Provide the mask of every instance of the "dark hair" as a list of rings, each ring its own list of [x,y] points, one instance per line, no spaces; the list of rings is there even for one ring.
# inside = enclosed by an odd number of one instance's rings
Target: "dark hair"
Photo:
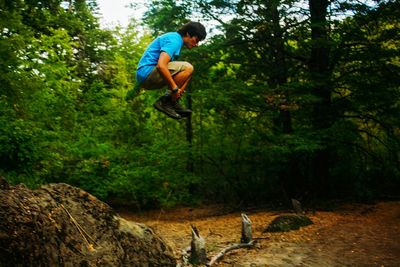
[[[185,36],[188,33],[191,37],[196,36],[198,37],[199,41],[203,40],[205,39],[207,34],[205,28],[202,24],[198,22],[194,22],[190,21],[184,25],[177,31],[181,36]]]

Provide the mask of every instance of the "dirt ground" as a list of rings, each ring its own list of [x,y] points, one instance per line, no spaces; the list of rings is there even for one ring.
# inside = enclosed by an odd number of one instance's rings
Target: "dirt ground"
[[[283,233],[263,233],[263,229],[281,212],[249,209],[246,213],[252,221],[253,237],[257,241],[255,247],[251,249],[242,249],[231,251],[214,266],[249,266],[253,267],[270,266],[384,266],[400,266],[400,201],[394,202],[381,202],[374,204],[350,204],[342,205],[332,211],[317,211],[307,214],[315,224],[294,231]],[[126,219],[143,223],[153,228],[174,250],[177,254],[190,245],[190,225],[195,225],[206,240],[208,256],[210,258],[215,255],[223,248],[240,241],[241,233],[241,225],[240,212],[228,212],[222,207],[205,207],[201,208],[181,208],[168,211],[164,210],[141,212],[130,212],[126,210],[118,210],[119,214]]]

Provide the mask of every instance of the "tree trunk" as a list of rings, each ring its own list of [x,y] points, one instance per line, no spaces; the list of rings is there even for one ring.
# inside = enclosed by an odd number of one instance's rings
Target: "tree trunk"
[[[311,92],[317,97],[318,101],[314,104],[312,118],[313,125],[318,134],[321,134],[332,125],[331,110],[331,97],[329,61],[329,50],[328,34],[327,9],[329,4],[329,0],[309,0],[309,4],[311,20],[311,36],[312,40],[311,55],[309,67],[310,72]],[[330,160],[330,150],[328,141],[324,136],[320,136],[321,140],[325,143],[325,148],[318,150],[313,157],[312,163],[313,183],[314,187],[313,190],[316,195],[324,196],[328,193]]]
[[[285,47],[284,33],[280,23],[281,17],[278,7],[279,1],[269,1],[268,4],[273,27],[272,28],[274,37],[272,43],[272,52],[274,60],[274,71],[271,79],[274,86],[278,89],[288,83],[288,71]],[[285,176],[284,189],[286,194],[290,197],[304,195],[304,185],[307,183],[305,177],[300,174],[299,167],[299,159],[298,155],[293,154],[288,157],[288,167],[283,175]],[[293,133],[291,113],[283,104],[279,108],[279,116],[275,121],[278,129],[284,134],[289,134]],[[289,96],[289,92],[286,90],[280,90],[279,93],[285,96],[283,100],[287,103],[290,103]]]
[[[186,139],[188,143],[189,147],[189,152],[187,162],[187,171],[189,172],[193,172],[194,170],[193,158],[192,151],[193,128],[192,125],[192,116],[188,116],[186,122]],[[190,93],[190,91],[188,91],[187,98],[187,107],[188,109],[192,110],[192,99]],[[190,90],[190,88],[187,88],[187,90]]]
[[[283,31],[280,25],[280,18],[278,8],[278,1],[270,1],[269,4],[271,9],[271,13],[273,28],[273,33],[275,37],[272,46],[273,48],[275,72],[272,78],[273,82],[276,87],[283,85],[287,82],[287,69],[284,55],[285,51],[283,35]],[[292,127],[290,111],[281,107],[279,113],[280,111],[279,121],[282,128],[282,132],[287,134],[292,132]],[[287,90],[284,93],[286,100],[288,96]]]

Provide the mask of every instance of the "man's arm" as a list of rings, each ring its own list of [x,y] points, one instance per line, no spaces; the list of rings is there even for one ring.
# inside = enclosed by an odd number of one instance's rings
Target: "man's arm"
[[[174,80],[172,76],[169,71],[167,66],[171,59],[169,55],[165,52],[161,51],[160,56],[156,67],[157,69],[160,73],[169,86],[170,91],[171,90],[177,87],[177,85]]]

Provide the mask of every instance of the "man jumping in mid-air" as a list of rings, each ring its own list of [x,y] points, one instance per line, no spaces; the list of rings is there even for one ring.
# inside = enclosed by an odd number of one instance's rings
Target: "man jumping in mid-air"
[[[175,119],[179,119],[184,116],[190,116],[191,110],[182,107],[178,102],[185,90],[191,78],[193,71],[193,67],[190,63],[182,61],[174,61],[179,57],[182,47],[184,46],[190,49],[197,46],[199,42],[205,39],[206,35],[205,27],[200,22],[189,22],[184,25],[176,32],[172,32],[166,33],[158,37],[150,43],[140,60],[138,65],[136,77],[137,81],[137,86],[144,89],[159,89],[165,86],[169,86],[165,94],[158,99],[154,105],[156,109]]]

